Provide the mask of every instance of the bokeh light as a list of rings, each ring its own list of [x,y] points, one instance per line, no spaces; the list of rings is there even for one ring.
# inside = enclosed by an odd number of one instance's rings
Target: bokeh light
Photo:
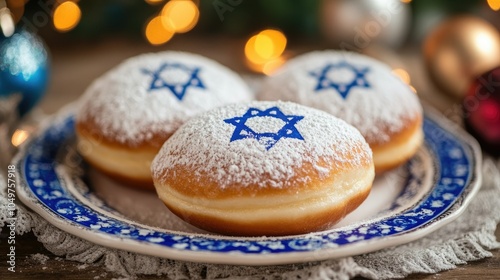
[[[267,59],[271,59],[279,57],[284,51],[286,47],[287,40],[284,34],[280,31],[271,29],[266,29],[268,30],[261,31],[258,35],[256,43],[258,50],[263,58]]]
[[[396,68],[392,70],[392,73],[399,78],[406,84],[407,84],[414,93],[417,93],[417,91],[415,87],[411,85],[411,79],[409,73],[404,69],[400,68]]]
[[[405,83],[409,85],[410,85],[411,81],[410,76],[407,71],[401,68],[397,68],[392,70],[392,73],[398,77]]]
[[[76,27],[79,22],[81,18],[81,11],[79,6],[75,2],[71,1],[65,1],[57,6],[54,11],[53,18],[53,22],[54,26],[58,31],[65,32],[71,30]]]
[[[255,35],[250,38],[247,42],[244,50],[246,58],[250,61],[257,64],[264,63],[265,59],[261,57],[257,51],[256,43],[258,35]]]
[[[255,38],[254,45],[252,46],[255,50],[256,55],[265,60],[271,59],[274,55],[274,44],[272,39],[268,36],[260,34],[259,34],[255,36]]]
[[[145,2],[151,5],[156,5],[161,3],[165,0],[145,0]]]
[[[7,8],[3,8],[1,9],[0,10],[0,30],[2,33],[4,37],[8,37],[12,36],[15,30],[15,24],[12,15]]]
[[[491,32],[490,32],[483,30],[478,30],[472,35],[473,37],[471,38],[473,43],[478,52],[482,52],[484,56],[487,56],[492,53],[495,52],[495,43],[496,37],[492,36]]]
[[[190,31],[197,24],[199,17],[199,10],[197,6],[193,1],[189,0],[170,0],[164,7],[161,12],[161,17],[164,25],[171,30],[177,33],[184,33]]]
[[[272,29],[266,29],[248,39],[244,50],[248,67],[254,71],[263,73],[269,75],[279,68],[286,60],[282,55],[286,48],[287,40],[285,35],[281,31]]]
[[[150,44],[155,45],[160,45],[165,43],[169,41],[173,37],[174,33],[173,31],[168,29],[164,24],[162,20],[161,16],[156,16],[149,21],[145,29],[145,34],[146,38]]]
[[[487,2],[490,8],[495,11],[499,11],[500,9],[500,0],[487,0]]]
[[[16,130],[13,134],[11,140],[12,145],[16,147],[20,146],[23,143],[27,140],[29,136],[29,132],[25,130],[20,129],[16,129]]]
[[[266,75],[271,75],[283,65],[286,61],[287,60],[283,57],[278,57],[278,58],[271,60],[265,63],[263,66],[262,72]]]
[[[250,69],[255,72],[262,73],[269,76],[273,74],[277,70],[286,62],[286,58],[282,56],[281,57],[274,59],[261,63],[255,63],[251,61],[248,59],[245,60],[245,62],[249,69]]]

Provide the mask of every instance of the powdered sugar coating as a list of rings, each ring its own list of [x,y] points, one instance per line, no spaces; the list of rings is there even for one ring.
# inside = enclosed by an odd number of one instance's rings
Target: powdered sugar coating
[[[145,54],[128,59],[105,74],[94,82],[86,91],[83,97],[82,105],[77,115],[77,122],[91,122],[102,136],[111,141],[128,145],[132,147],[140,145],[158,136],[165,138],[172,133],[187,120],[200,113],[225,104],[247,101],[253,99],[249,88],[239,76],[227,68],[212,60],[193,54],[169,51],[165,52]],[[204,86],[188,86],[181,100],[167,87],[150,89],[154,77],[152,73],[160,68],[165,64],[179,64],[191,70],[198,69],[197,76]],[[170,67],[161,72],[160,78],[171,84],[183,84],[189,77],[191,73]]]
[[[394,75],[388,66],[378,61],[363,55],[347,52],[325,51],[318,51],[305,54],[292,59],[279,71],[264,82],[258,95],[258,99],[265,100],[286,100],[313,107],[327,112],[344,120],[359,129],[369,143],[383,144],[390,141],[391,135],[399,133],[410,122],[422,116],[422,109],[417,96],[412,92],[410,88]],[[335,64],[346,62],[359,71],[369,69],[362,76],[370,86],[354,86],[349,89],[349,93],[344,99],[338,90],[332,87],[327,87],[317,91],[318,77],[312,74],[319,71],[328,64]],[[339,83],[346,83],[354,78],[352,72],[339,70],[329,72],[328,79],[334,80]]]
[[[251,103],[226,106],[216,109],[192,119],[182,126],[162,147],[152,164],[153,178],[160,181],[175,180],[174,176],[183,176],[175,172],[179,167],[194,170],[194,174],[190,174],[194,180],[200,180],[204,182],[216,182],[221,188],[234,187],[245,187],[256,185],[266,188],[285,188],[297,183],[290,178],[306,182],[311,179],[307,176],[297,176],[297,172],[304,164],[308,163],[313,166],[314,176],[319,177],[340,166],[356,167],[369,165],[372,161],[372,154],[368,145],[358,130],[339,119],[322,111],[289,102],[251,102]],[[287,116],[304,116],[293,125],[304,139],[281,137],[270,149],[266,149],[265,144],[252,137],[231,141],[235,128],[232,124],[225,122],[225,120],[242,116],[251,108],[265,110],[276,106]],[[269,121],[270,117],[258,117],[247,123],[255,130],[273,132],[280,130],[283,126],[281,122]]]

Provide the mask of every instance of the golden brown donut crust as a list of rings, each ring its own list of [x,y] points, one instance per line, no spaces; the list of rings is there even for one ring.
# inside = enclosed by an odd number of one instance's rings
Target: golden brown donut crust
[[[200,171],[198,167],[188,168],[185,166],[173,166],[155,175],[153,179],[161,185],[167,185],[175,191],[187,196],[208,199],[223,199],[231,197],[265,197],[275,195],[290,194],[313,191],[320,189],[321,187],[312,183],[304,182],[303,178],[308,177],[311,182],[332,181],[341,173],[348,171],[353,168],[349,164],[357,154],[362,152],[362,147],[360,143],[350,154],[343,163],[339,163],[338,168],[330,170],[327,175],[321,175],[314,171],[313,165],[305,161],[300,170],[295,170],[294,176],[289,179],[286,183],[286,187],[278,188],[269,187],[264,188],[255,184],[251,184],[243,188],[238,186],[238,182],[234,182],[223,189],[219,187],[219,182],[213,180],[209,173],[214,171],[206,172]],[[362,166],[370,166],[371,162],[370,158],[362,158]],[[319,165],[330,159],[319,159]],[[263,175],[262,180],[267,179]],[[196,173],[198,176],[191,176]]]
[[[265,231],[266,235],[275,236],[293,235],[325,230],[331,227],[341,219],[358,207],[368,196],[370,192],[370,187],[366,191],[357,193],[356,196],[347,201],[343,204],[333,206],[325,210],[320,213],[316,213],[309,215],[303,220],[308,222],[298,222],[293,219],[283,219],[268,221],[261,221],[257,223],[253,222],[231,222],[206,215],[195,215],[183,211],[165,201],[164,202],[171,212],[180,217],[187,222],[194,225],[212,232],[218,232],[222,234],[236,236],[259,236]]]
[[[381,144],[376,142],[371,142],[367,140],[368,143],[373,152],[377,151],[384,148],[386,146],[393,144],[398,145],[396,144],[401,144],[407,141],[417,130],[422,128],[422,124],[423,120],[422,115],[417,115],[415,118],[403,120],[401,121],[405,124],[401,130],[393,132],[390,131],[386,128],[381,128],[389,135],[391,140],[389,142]]]
[[[404,121],[405,126],[401,131],[390,133],[391,140],[388,142],[383,144],[373,143],[368,142],[373,153],[375,159],[378,153],[386,152],[392,148],[399,146],[403,146],[407,143],[417,134],[422,132],[423,119],[422,115],[418,115],[417,117],[411,120]],[[375,167],[377,174],[390,170],[399,166],[404,163],[412,157],[416,152],[421,144],[423,139],[420,139],[419,144],[415,146],[409,148],[402,153],[398,153],[398,154],[394,156],[392,161],[384,164],[379,163],[375,162]]]
[[[250,236],[302,234],[329,228],[354,209],[368,196],[374,179],[374,167],[371,149],[357,129],[324,112],[289,102],[253,102],[249,104],[222,107],[193,119],[185,124],[166,142],[152,164],[153,180],[159,197],[170,210],[184,220],[203,229],[225,234]],[[266,148],[262,142],[253,137],[235,141],[231,140],[235,133],[232,124],[223,121],[237,116],[253,114],[255,123],[245,123],[254,129],[268,133],[284,127],[282,123],[274,123],[254,113],[274,110],[276,115],[282,114],[286,118],[302,118],[294,125],[302,138],[281,138],[272,148]]]
[[[169,132],[155,132],[150,130],[147,126],[143,128],[145,133],[151,133],[152,135],[151,139],[147,140],[146,139],[140,140],[134,140],[134,142],[125,140],[124,142],[119,141],[118,135],[108,133],[109,135],[102,133],[102,129],[94,118],[99,117],[105,117],[100,114],[96,114],[96,117],[91,117],[84,119],[77,119],[76,126],[76,131],[80,137],[88,137],[102,144],[113,148],[148,149],[152,149],[159,150],[163,144],[175,131]],[[178,123],[177,128],[183,123]]]
[[[328,229],[359,206],[369,195],[373,180],[373,164],[369,162],[363,166],[355,169],[335,170],[331,172],[329,177],[321,179],[317,178],[292,190],[275,191],[271,188],[253,190],[256,192],[242,191],[246,194],[232,192],[234,196],[220,196],[216,198],[209,196],[203,197],[199,196],[193,197],[197,205],[206,206],[210,209],[214,209],[226,199],[251,198],[257,198],[275,199],[275,205],[281,209],[288,209],[289,213],[299,214],[299,219],[293,215],[260,219],[259,220],[245,219],[236,220],[229,218],[220,218],[210,214],[201,213],[191,208],[178,207],[168,199],[162,199],[165,205],[175,214],[187,222],[203,229],[228,235],[241,236],[253,236],[266,235],[277,236],[301,234]],[[317,197],[310,200],[299,201],[303,198],[325,190],[329,191],[326,195],[318,199],[330,199],[327,195],[342,192],[342,203],[332,203],[327,207],[321,207],[321,211],[310,211],[309,207],[313,206]],[[367,176],[368,185],[363,185],[362,190],[354,193],[344,194],[345,184],[353,183],[350,179],[352,174],[360,174]],[[280,201],[284,198],[292,198],[291,205]],[[248,208],[239,216],[244,216],[253,211]],[[156,183],[157,190],[169,187]],[[231,211],[231,209],[222,208],[221,211]],[[166,195],[159,192],[161,199]],[[234,209],[239,212],[242,209]],[[361,173],[355,172],[361,170]]]
[[[159,151],[160,147],[155,147],[150,145],[144,144],[140,147],[130,148],[114,141],[110,141],[100,134],[98,134],[97,129],[90,130],[84,122],[77,122],[76,129],[77,138],[79,139],[77,149],[82,157],[95,168],[109,177],[127,186],[131,186],[142,189],[151,191],[154,190],[154,185],[151,176],[141,177],[135,177],[123,174],[127,172],[119,172],[97,160],[90,156],[89,154],[94,147],[90,147],[82,145],[80,139],[92,140],[89,145],[100,145],[102,148],[119,151],[123,153],[134,153],[155,154]],[[154,156],[149,160],[152,161]]]

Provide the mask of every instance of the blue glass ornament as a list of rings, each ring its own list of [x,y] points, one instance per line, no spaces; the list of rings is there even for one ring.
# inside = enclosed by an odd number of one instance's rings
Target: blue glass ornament
[[[40,100],[46,91],[49,77],[49,67],[48,54],[44,44],[37,36],[25,30],[19,30],[10,37],[4,37],[0,32],[0,98],[4,97],[17,93],[23,97],[18,107],[19,113],[22,116],[32,109]]]

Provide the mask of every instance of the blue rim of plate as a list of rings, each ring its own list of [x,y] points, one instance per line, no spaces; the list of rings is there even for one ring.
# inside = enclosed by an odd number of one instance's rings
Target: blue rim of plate
[[[433,186],[429,193],[413,206],[391,216],[338,229],[304,235],[275,238],[243,238],[171,232],[130,223],[97,212],[76,199],[66,188],[62,178],[56,174],[57,156],[60,151],[74,135],[74,116],[70,113],[51,122],[30,141],[16,157],[15,162],[19,178],[23,178],[18,187],[21,201],[34,210],[54,225],[70,233],[100,245],[156,256],[189,261],[198,261],[215,263],[261,265],[299,262],[347,256],[373,251],[386,247],[410,242],[427,234],[457,217],[465,208],[479,187],[480,181],[480,151],[476,142],[469,136],[437,113],[427,110],[423,127],[426,147],[431,153],[437,166]]]

